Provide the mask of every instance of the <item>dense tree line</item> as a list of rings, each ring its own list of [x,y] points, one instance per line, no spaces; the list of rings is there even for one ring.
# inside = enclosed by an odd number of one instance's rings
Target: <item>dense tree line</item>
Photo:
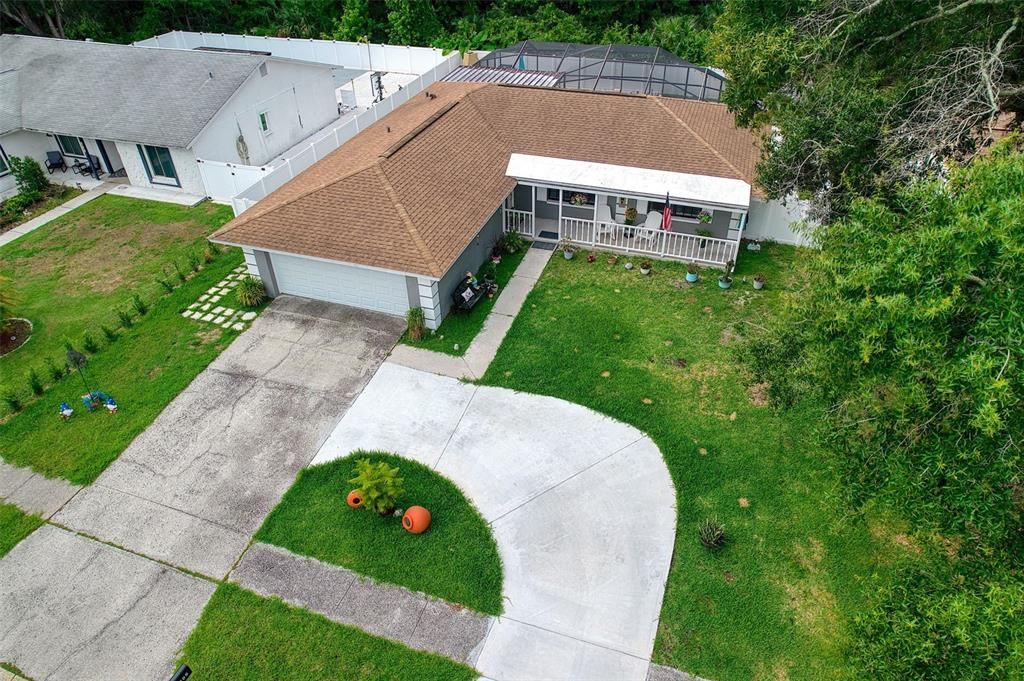
[[[426,45],[459,50],[500,48],[525,39],[594,43],[619,42],[661,46],[696,63],[704,63],[709,32],[720,5],[712,0],[674,0],[614,2],[603,0],[363,0],[98,0],[0,0],[0,27],[3,31],[126,43],[171,30],[222,32]]]
[[[755,380],[767,383],[777,406],[814,399],[825,407],[821,435],[853,509],[881,502],[909,521],[917,554],[855,624],[852,656],[863,679],[1024,679],[1024,303],[1024,156],[1016,136],[992,145],[1006,127],[1016,127],[1024,110],[1021,67],[1024,56],[1024,4],[994,0],[727,0],[711,41],[712,61],[731,76],[725,98],[741,122],[763,132],[765,144],[758,172],[760,182],[774,197],[803,196],[823,223],[812,234],[821,250],[805,254],[800,290],[789,295],[785,310],[752,330],[743,354]]]

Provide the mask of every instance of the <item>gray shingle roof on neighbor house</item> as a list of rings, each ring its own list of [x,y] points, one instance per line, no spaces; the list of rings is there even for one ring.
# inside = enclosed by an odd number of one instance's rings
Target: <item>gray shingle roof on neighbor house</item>
[[[5,103],[0,109],[0,130],[20,117],[19,127],[91,138],[186,148],[245,80],[267,58],[251,55],[165,49],[0,34],[0,97]],[[20,103],[20,111],[7,111],[12,93]],[[4,78],[2,72],[14,70],[18,77]]]

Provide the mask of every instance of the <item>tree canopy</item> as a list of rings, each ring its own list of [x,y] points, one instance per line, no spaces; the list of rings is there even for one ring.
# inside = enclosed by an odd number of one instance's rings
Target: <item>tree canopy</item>
[[[760,182],[774,198],[799,193],[813,198],[817,217],[828,219],[859,195],[884,195],[896,182],[945,170],[947,160],[965,160],[987,145],[1002,113],[1024,113],[1020,66],[1024,53],[1024,4],[1007,0],[920,0],[727,0],[711,39],[711,63],[727,71],[731,82],[723,97],[743,124],[766,127],[765,154],[759,169]]]

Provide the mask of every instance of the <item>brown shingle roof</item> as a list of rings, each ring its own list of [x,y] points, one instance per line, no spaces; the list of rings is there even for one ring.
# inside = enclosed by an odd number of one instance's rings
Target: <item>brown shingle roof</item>
[[[213,240],[372,266],[438,278],[446,272],[516,183],[504,174],[511,152],[737,179],[753,184],[758,147],[751,132],[737,128],[725,106],[716,103],[474,83],[442,82],[428,88],[434,99],[420,94],[352,139],[216,232]]]

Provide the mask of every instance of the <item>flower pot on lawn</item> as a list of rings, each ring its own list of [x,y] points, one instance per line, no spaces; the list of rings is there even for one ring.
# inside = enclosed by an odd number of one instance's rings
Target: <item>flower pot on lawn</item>
[[[431,514],[427,509],[421,506],[413,506],[406,510],[402,520],[403,529],[413,534],[420,534],[424,532],[429,528],[431,521]]]
[[[725,277],[720,277],[718,282],[721,289],[727,289],[731,287],[732,279]]]
[[[356,489],[349,492],[346,498],[346,502],[349,507],[356,509],[362,508],[364,501],[363,495],[361,491]]]
[[[753,280],[753,288],[757,290],[763,289],[765,282],[765,278],[763,274],[758,273],[754,275]]]
[[[685,279],[689,283],[696,283],[699,278],[699,274],[696,272],[687,272]]]

